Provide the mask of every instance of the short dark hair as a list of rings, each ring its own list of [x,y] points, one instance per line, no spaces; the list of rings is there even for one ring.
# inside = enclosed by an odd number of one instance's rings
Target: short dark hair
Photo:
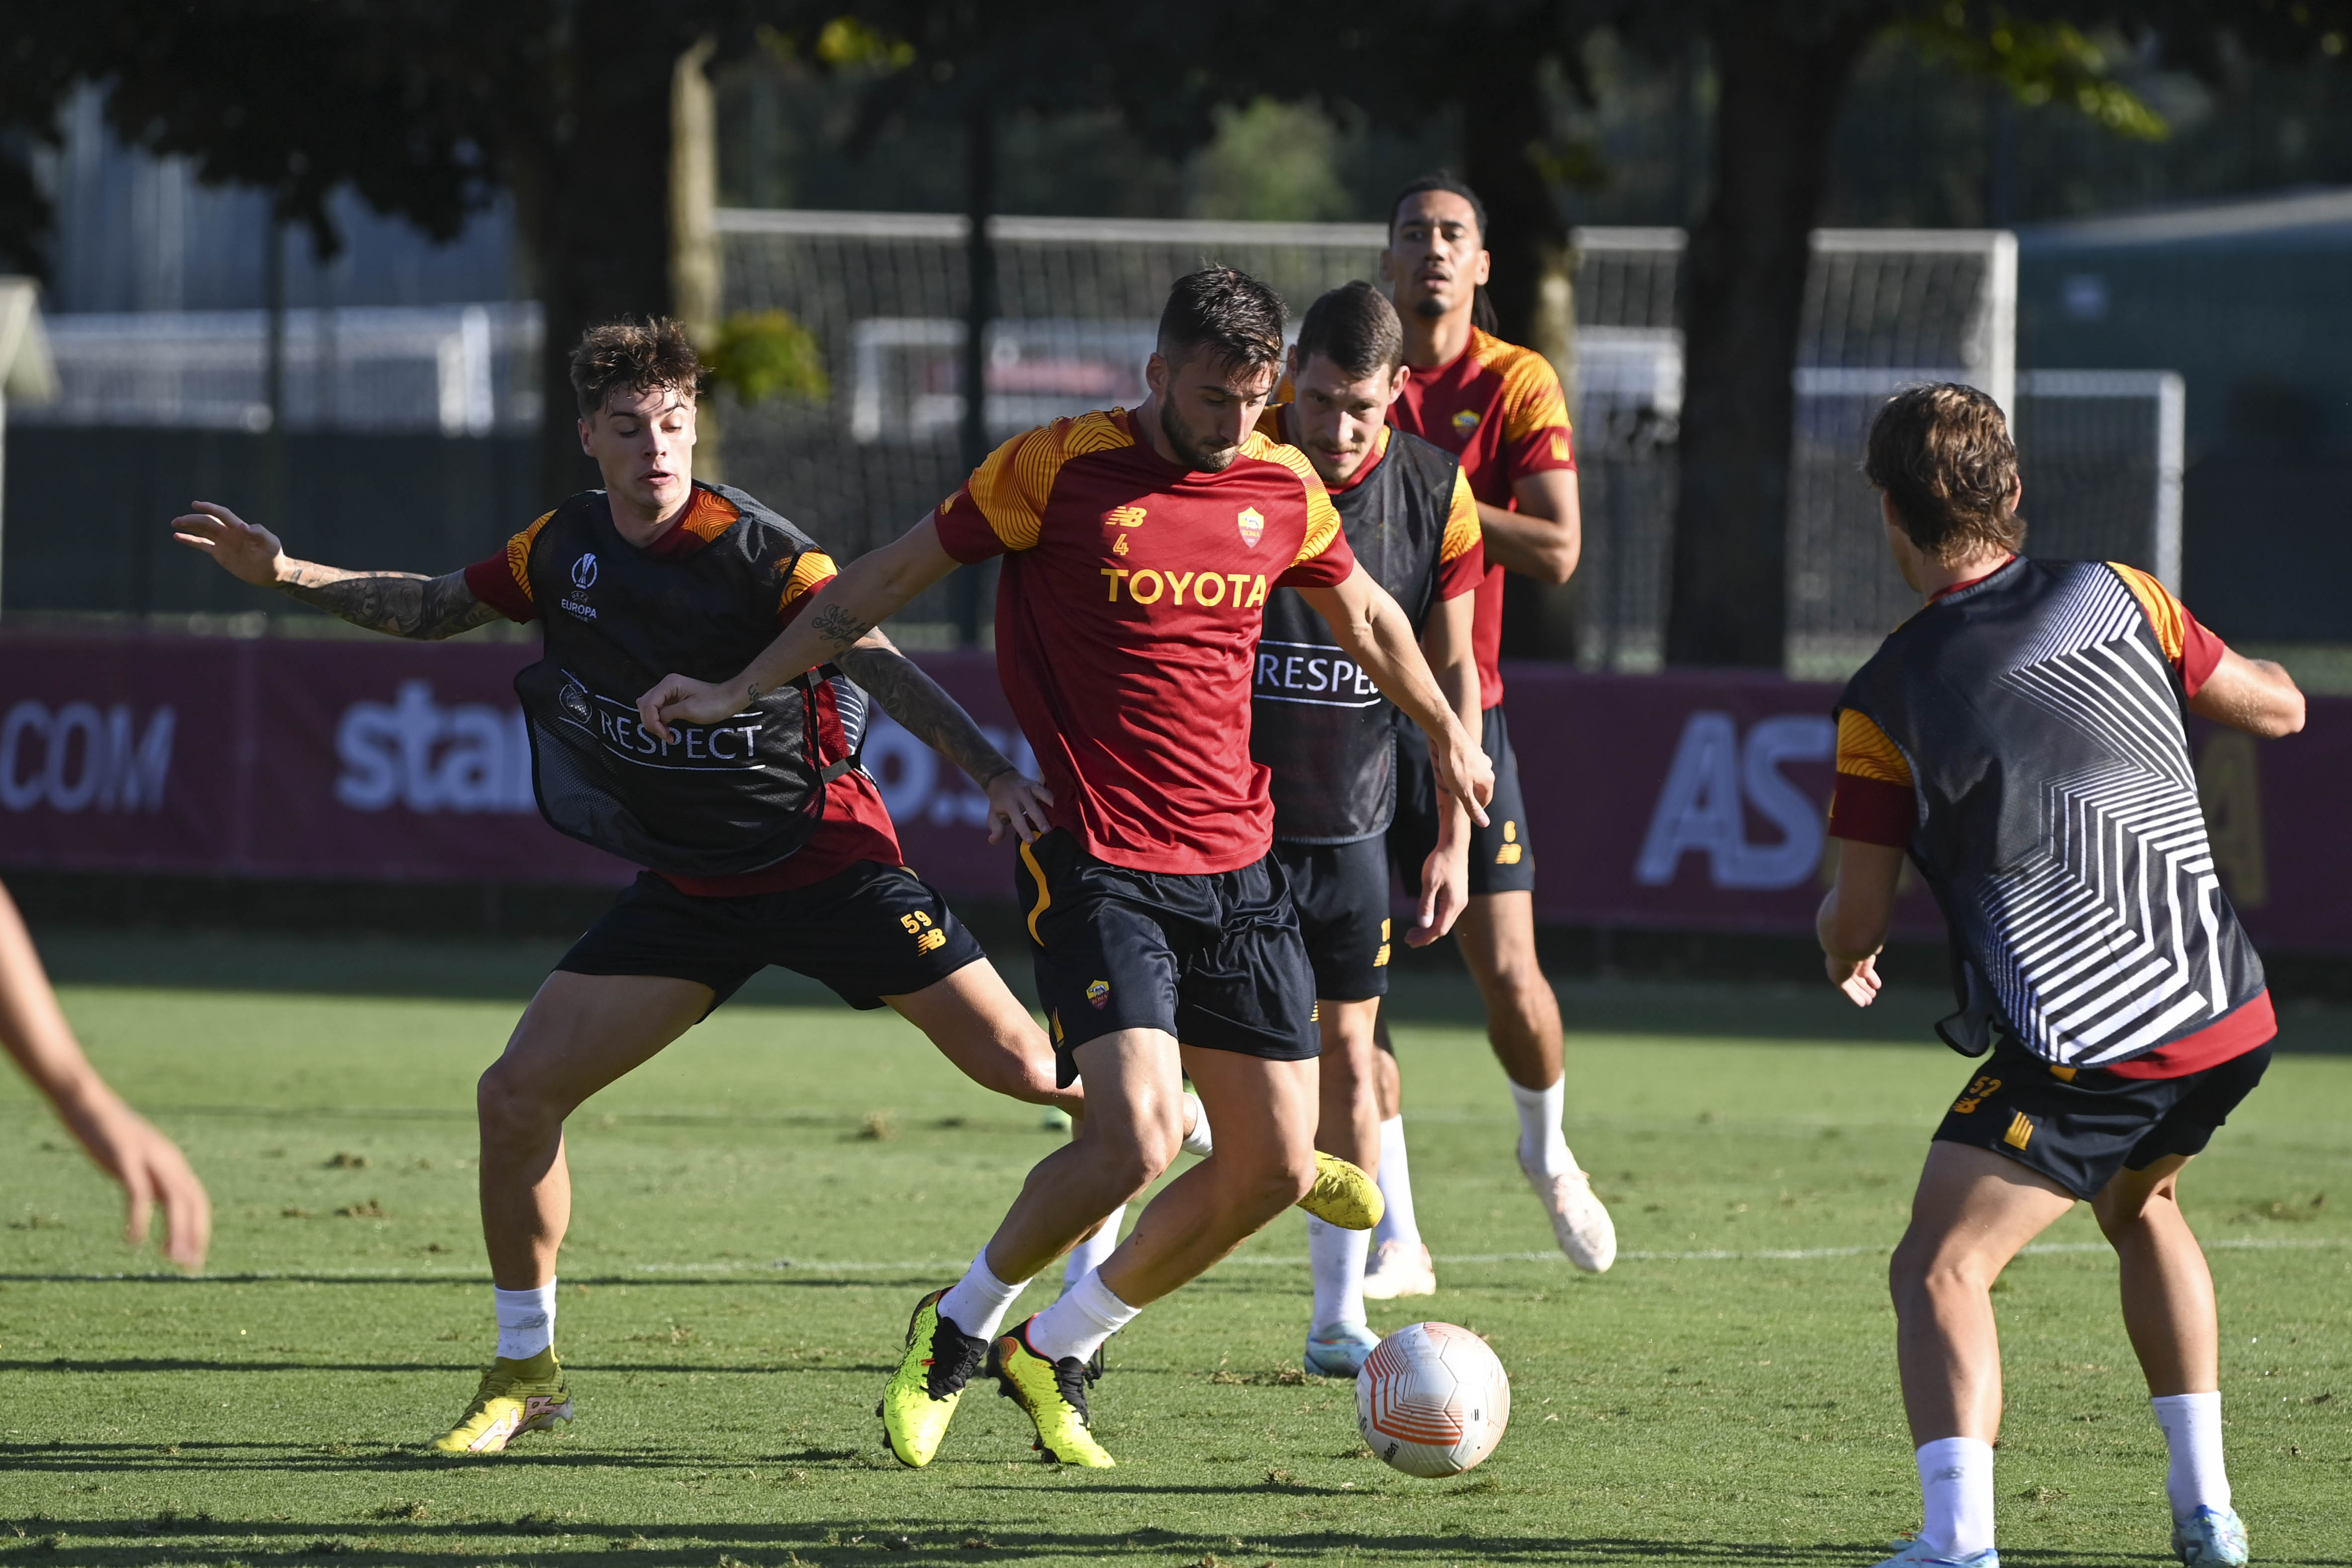
[[[1443,191],[1459,196],[1470,205],[1482,246],[1488,236],[1488,216],[1483,203],[1474,190],[1449,170],[1441,169],[1412,181],[1397,192],[1391,204],[1389,228],[1393,237],[1398,209],[1412,196],[1433,191]]]
[[[1392,304],[1376,286],[1359,279],[1328,291],[1316,300],[1305,315],[1297,342],[1297,363],[1302,369],[1311,356],[1319,353],[1356,381],[1384,372],[1392,374],[1403,362],[1403,341],[1401,322]]]
[[[1887,493],[1908,537],[1927,555],[1944,563],[1962,560],[1986,548],[2017,552],[2022,548],[2026,524],[2013,510],[2019,476],[2016,449],[1999,404],[1981,390],[1958,384],[1943,383],[1905,387],[1882,405],[1869,430],[1864,472],[1870,483]]]
[[[1490,230],[1486,208],[1474,189],[1449,170],[1442,169],[1413,180],[1399,190],[1391,201],[1388,226],[1390,239],[1394,240],[1398,211],[1409,197],[1433,191],[1442,191],[1459,196],[1470,205],[1481,248],[1486,247]],[[1475,328],[1491,334],[1499,331],[1499,321],[1486,285],[1480,284],[1475,289],[1472,319]]]
[[[591,327],[583,335],[569,358],[570,376],[582,418],[590,418],[603,409],[614,393],[669,389],[689,402],[699,399],[707,373],[681,322],[667,317],[634,318],[623,317]]]
[[[1173,367],[1203,348],[1212,352],[1227,370],[1247,372],[1278,365],[1284,354],[1285,307],[1277,295],[1265,283],[1234,268],[1212,267],[1180,278],[1171,289],[1158,328],[1157,351]]]

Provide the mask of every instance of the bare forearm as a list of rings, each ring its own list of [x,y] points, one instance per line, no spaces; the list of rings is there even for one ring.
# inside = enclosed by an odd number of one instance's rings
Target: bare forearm
[[[499,618],[499,612],[474,595],[460,573],[432,578],[412,574],[346,571],[303,561],[287,559],[275,587],[284,595],[367,629],[417,640],[440,640]]]
[[[953,569],[956,563],[940,550],[929,519],[908,535],[850,563],[820,591],[815,602],[740,673],[737,682],[749,700],[839,657],[926,588]]]
[[[1462,723],[1455,700],[1450,700],[1430,670],[1401,610],[1384,595],[1360,618],[1351,616],[1338,630],[1344,648],[1391,701],[1433,737],[1445,732],[1449,723]],[[1475,668],[1470,677],[1471,689],[1475,689]]]
[[[1490,562],[1555,586],[1570,580],[1581,558],[1580,494],[1574,470],[1554,469],[1524,476],[1514,486],[1514,510],[1481,503],[1478,508],[1486,557]]]
[[[58,1005],[41,963],[12,900],[0,890],[0,1045],[38,1089],[62,1110],[69,1112],[108,1091],[79,1047]]]
[[[895,647],[877,639],[844,650],[833,662],[870,694],[877,704],[911,733],[950,760],[983,789],[994,779],[1015,769],[953,698]]]

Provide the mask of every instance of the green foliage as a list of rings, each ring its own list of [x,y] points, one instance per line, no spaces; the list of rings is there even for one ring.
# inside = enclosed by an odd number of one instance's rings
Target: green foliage
[[[1883,1275],[1933,1120],[1970,1069],[1937,1045],[1824,1044],[1812,1020],[1883,1030],[1889,1008],[1924,1030],[1940,998],[1891,991],[1868,1015],[1758,988],[1569,984],[1571,1142],[1616,1212],[1627,1257],[1598,1279],[1566,1266],[1512,1162],[1516,1123],[1468,992],[1407,981],[1397,1019],[1423,1225],[1441,1259],[1437,1298],[1372,1305],[1376,1328],[1443,1318],[1489,1335],[1514,1377],[1513,1426],[1491,1461],[1462,1482],[1411,1481],[1363,1451],[1348,1386],[1295,1376],[1307,1311],[1303,1224],[1292,1215],[1114,1340],[1093,1401],[1118,1471],[1072,1475],[1035,1462],[1019,1411],[979,1384],[931,1469],[903,1471],[881,1452],[872,1408],[916,1295],[952,1277],[1052,1137],[1034,1112],[971,1087],[892,1014],[854,1014],[772,973],[569,1120],[575,1222],[563,1256],[559,1333],[580,1417],[502,1459],[434,1465],[415,1448],[471,1394],[491,1331],[476,1217],[474,1084],[558,942],[494,975],[488,952],[447,946],[396,975],[394,947],[105,940],[61,970],[196,977],[189,989],[69,984],[66,1007],[102,1069],[189,1150],[217,1203],[215,1278],[198,1284],[131,1279],[112,1195],[13,1077],[0,1083],[0,1192],[62,1224],[0,1237],[0,1556],[93,1564],[350,1562],[850,1565],[877,1562],[1171,1564],[1872,1563],[1918,1515]],[[2352,1218],[2308,1197],[2345,1152],[2352,1058],[2286,1056],[2183,1183],[2221,1290],[2232,1484],[2270,1563],[2333,1561],[2352,1508],[2352,1344],[2345,1333]],[[2164,1551],[2163,1449],[2116,1310],[2114,1260],[2080,1209],[2013,1268],[1997,1301],[2011,1394],[2000,1453],[2004,1547],[2036,1563],[2156,1562]],[[269,984],[407,989],[454,974],[491,1000],[210,989],[267,954]],[[284,1219],[380,1196],[384,1219]],[[856,1135],[877,1107],[897,1119],[896,1140]],[[1048,1269],[1014,1311],[1039,1310],[1060,1283]]]
[[[1244,106],[1221,106],[1213,111],[1214,137],[1196,158],[1189,210],[1197,217],[1263,221],[1327,221],[1351,216],[1352,204],[1336,167],[1340,139],[1338,128],[1317,107],[1260,96]]]
[[[2167,121],[2126,85],[2115,78],[2105,53],[2078,27],[2067,22],[2019,17],[1999,8],[1982,12],[1958,0],[1901,24],[1916,47],[1929,59],[2002,82],[2021,106],[2066,105],[2115,134],[2145,141],[2161,141],[2170,133]]]
[[[819,343],[808,330],[786,311],[772,309],[760,311],[739,310],[728,315],[703,356],[714,384],[745,405],[756,404],[779,395],[819,403],[830,399],[831,384]]]

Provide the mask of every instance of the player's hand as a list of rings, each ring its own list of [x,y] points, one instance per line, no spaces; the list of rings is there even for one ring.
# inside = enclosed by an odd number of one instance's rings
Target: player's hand
[[[1008,826],[1024,844],[1033,842],[1048,828],[1047,813],[1055,803],[1049,789],[1039,781],[1024,776],[1017,769],[1007,769],[992,779],[983,790],[989,801],[989,843],[1000,843]]]
[[[1449,726],[1450,735],[1432,737],[1431,756],[1436,788],[1462,803],[1474,822],[1482,827],[1489,823],[1485,808],[1494,794],[1495,775],[1493,763],[1458,723]]]
[[[134,1247],[145,1241],[154,1207],[161,1205],[165,1221],[164,1256],[183,1269],[200,1269],[208,1249],[212,1220],[208,1194],[173,1142],[109,1094],[88,1107],[65,1112],[66,1122],[95,1161],[124,1188],[126,1204],[125,1240]]]
[[[1413,929],[1406,933],[1406,944],[1416,948],[1426,946],[1448,933],[1467,903],[1467,834],[1453,844],[1442,842],[1426,858],[1423,870],[1422,890]]]
[[[713,725],[743,710],[751,701],[746,692],[735,683],[719,684],[702,681],[673,673],[641,696],[636,706],[641,724],[665,742],[675,741],[670,721]]]
[[[1876,999],[1883,983],[1875,969],[1875,952],[1854,959],[1845,959],[1833,954],[1825,957],[1825,968],[1830,981],[1857,1006],[1867,1007]]]
[[[191,511],[173,520],[173,537],[182,543],[211,556],[228,573],[251,585],[269,587],[281,581],[284,554],[279,539],[267,528],[246,522],[225,506],[201,500],[193,502]]]

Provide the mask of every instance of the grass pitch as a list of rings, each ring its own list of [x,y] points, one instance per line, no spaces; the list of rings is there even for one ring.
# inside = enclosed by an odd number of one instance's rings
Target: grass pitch
[[[1065,1473],[1033,1459],[1020,1412],[976,1384],[937,1464],[908,1473],[883,1452],[873,1411],[917,1292],[953,1278],[1049,1139],[1032,1110],[974,1090],[895,1017],[852,1014],[788,983],[764,983],[573,1120],[576,1221],[564,1260],[559,1336],[581,1418],[492,1461],[431,1463],[416,1445],[459,1413],[491,1341],[473,1202],[471,1080],[499,1047],[546,953],[65,938],[47,943],[91,1055],[194,1158],[220,1208],[211,1275],[182,1282],[121,1248],[110,1191],[13,1079],[0,1100],[0,1558],[52,1563],[870,1563],[1868,1564],[1918,1518],[1882,1279],[1929,1130],[1967,1069],[1940,1046],[1872,1043],[1870,1031],[1920,1038],[1937,999],[1896,994],[1865,1019],[1808,990],[1570,985],[1570,1139],[1617,1215],[1624,1252],[1612,1275],[1582,1277],[1559,1258],[1512,1162],[1513,1117],[1463,988],[1423,983],[1401,996],[1413,1169],[1442,1293],[1374,1310],[1376,1328],[1439,1317],[1488,1334],[1514,1377],[1514,1426],[1486,1466],[1455,1481],[1412,1481],[1363,1454],[1349,1386],[1297,1374],[1307,1310],[1302,1224],[1291,1215],[1117,1339],[1096,1405],[1116,1471]],[[2231,1469],[2259,1563],[2352,1562],[2351,1055],[2287,1055],[2186,1184],[2221,1288]],[[2162,1447],[2114,1308],[2115,1267],[2078,1207],[1999,1287],[2011,1398],[1998,1474],[2004,1555],[2026,1565],[2167,1563]],[[2290,1014],[2288,1043],[2344,1044],[2341,1016]]]

